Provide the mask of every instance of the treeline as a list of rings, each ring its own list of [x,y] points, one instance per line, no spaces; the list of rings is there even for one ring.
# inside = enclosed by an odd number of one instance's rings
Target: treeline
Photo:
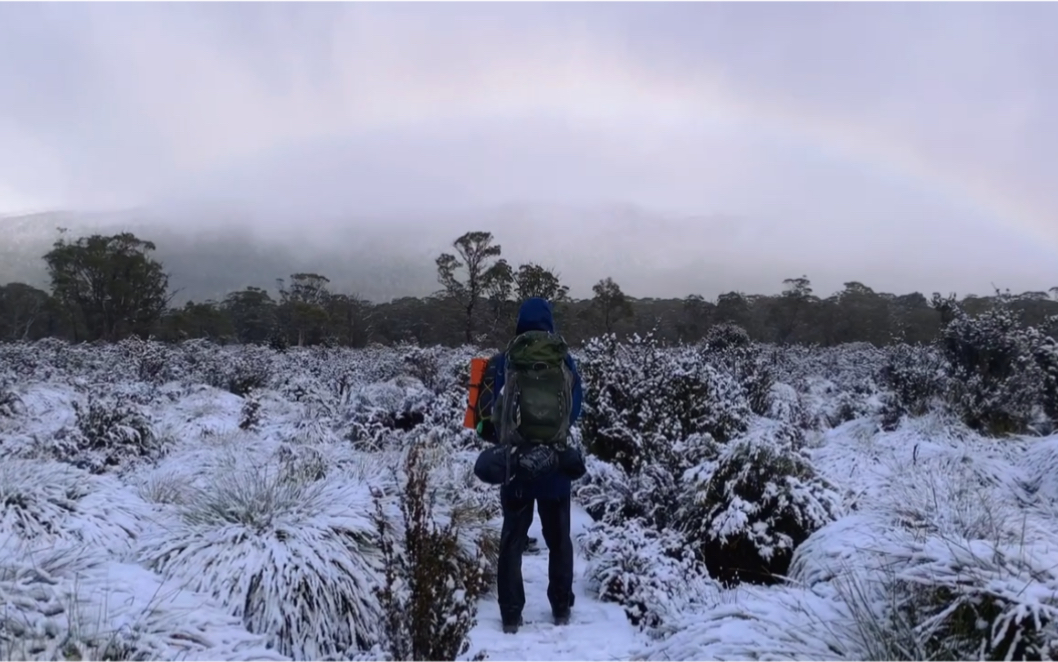
[[[729,322],[743,327],[753,339],[765,342],[832,345],[857,341],[883,345],[898,341],[917,343],[933,341],[943,324],[955,296],[880,293],[859,282],[847,282],[841,291],[824,298],[815,294],[807,277],[786,279],[782,294],[770,296],[729,292],[710,302],[694,294],[682,299],[629,298],[610,277],[597,282],[591,299],[574,300],[556,271],[534,263],[512,266],[502,256],[502,248],[488,232],[468,232],[453,242],[452,251],[435,259],[440,290],[432,296],[374,303],[352,294],[331,291],[329,280],[322,274],[298,273],[277,281],[272,292],[258,285],[230,293],[221,301],[189,302],[180,307],[170,306],[173,296],[165,268],[153,255],[155,245],[130,233],[59,239],[44,257],[50,279],[50,292],[19,282],[0,286],[0,340],[11,341],[56,337],[72,341],[115,341],[132,335],[170,341],[205,337],[219,343],[267,343],[277,347],[328,344],[361,347],[373,343],[390,344],[457,345],[464,342],[504,343],[512,331],[518,303],[526,297],[541,296],[554,302],[564,336],[575,345],[601,333],[644,334],[652,331],[664,342],[696,342],[713,326]],[[988,297],[966,296],[959,303],[970,315],[981,314],[1001,300],[1021,312],[1027,325],[1044,325],[1058,312],[1058,303],[1043,291],[1020,294],[1000,293]]]

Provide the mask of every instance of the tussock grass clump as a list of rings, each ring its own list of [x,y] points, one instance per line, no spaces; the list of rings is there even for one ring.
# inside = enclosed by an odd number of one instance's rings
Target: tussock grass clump
[[[371,517],[372,502],[369,485],[351,480],[340,472],[315,480],[278,462],[263,465],[247,462],[214,472],[210,481],[201,481],[178,507],[175,522],[149,539],[140,550],[140,558],[149,568],[187,583],[188,588],[214,596],[252,632],[263,633],[279,652],[298,659],[317,659],[355,649],[367,649],[378,641],[380,610],[374,593],[381,571],[381,551]]]

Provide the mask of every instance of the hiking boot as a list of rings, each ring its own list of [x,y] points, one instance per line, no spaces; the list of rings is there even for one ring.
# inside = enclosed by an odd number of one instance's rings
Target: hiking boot
[[[568,625],[570,621],[571,609],[575,600],[575,596],[571,593],[569,596],[568,605],[564,608],[553,608],[552,611],[555,626]]]
[[[529,536],[526,540],[526,544],[523,553],[528,554],[535,554],[540,552],[540,548],[537,543],[537,539]]]
[[[502,629],[505,634],[516,634],[521,626],[524,622],[522,618],[518,617],[517,619],[511,620],[504,620],[503,622]]]

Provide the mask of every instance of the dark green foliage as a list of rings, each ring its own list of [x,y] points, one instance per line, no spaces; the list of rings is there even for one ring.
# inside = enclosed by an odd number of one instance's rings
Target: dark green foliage
[[[83,339],[115,341],[130,335],[147,336],[161,318],[169,302],[168,277],[159,262],[149,256],[155,249],[153,242],[141,240],[128,232],[111,236],[94,235],[69,242],[61,238],[44,257],[51,280],[52,296],[62,305],[75,329],[83,329]]]

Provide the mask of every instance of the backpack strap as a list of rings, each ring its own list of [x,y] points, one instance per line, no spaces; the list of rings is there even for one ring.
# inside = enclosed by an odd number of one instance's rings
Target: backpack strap
[[[495,442],[497,434],[496,423],[494,419],[496,401],[495,384],[497,369],[496,357],[492,356],[487,362],[482,376],[479,395],[475,406],[476,430],[478,436],[488,441]]]

